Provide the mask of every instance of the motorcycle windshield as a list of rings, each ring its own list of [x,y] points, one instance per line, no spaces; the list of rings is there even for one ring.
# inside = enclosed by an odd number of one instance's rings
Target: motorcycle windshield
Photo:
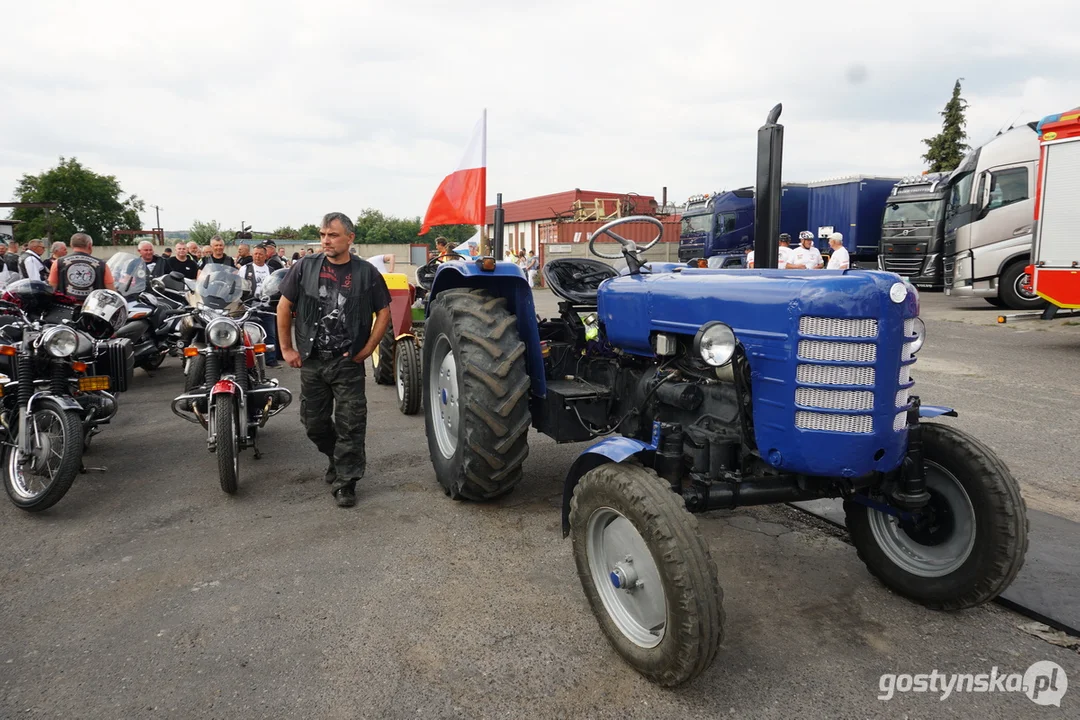
[[[146,265],[141,257],[125,252],[121,252],[113,255],[107,262],[113,278],[116,291],[126,298],[136,296],[145,291],[148,283],[148,274]]]
[[[260,296],[264,299],[275,300],[281,294],[281,286],[289,270],[284,267],[272,273],[263,283],[260,289]]]
[[[235,268],[222,264],[209,263],[201,270],[195,283],[194,292],[196,302],[201,303],[211,309],[222,310],[227,308],[242,297],[244,285],[239,271]]]

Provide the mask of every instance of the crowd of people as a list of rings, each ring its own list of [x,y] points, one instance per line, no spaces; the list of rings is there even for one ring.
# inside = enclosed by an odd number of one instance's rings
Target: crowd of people
[[[814,269],[845,270],[850,268],[850,254],[843,244],[843,235],[836,231],[829,236],[830,253],[827,266],[821,253],[813,244],[814,236],[810,231],[802,231],[799,235],[799,244],[792,246],[790,234],[782,233],[779,237],[778,269]],[[746,267],[754,268],[754,249],[747,249]]]

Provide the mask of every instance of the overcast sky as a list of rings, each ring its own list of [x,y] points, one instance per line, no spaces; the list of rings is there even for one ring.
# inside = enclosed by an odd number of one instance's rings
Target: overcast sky
[[[454,169],[483,107],[488,109],[489,202],[499,190],[507,200],[577,188],[657,195],[664,185],[677,203],[691,194],[752,184],[756,132],[773,103],[784,103],[784,180],[811,181],[852,174],[910,174],[923,170],[921,139],[935,133],[955,79],[963,76],[971,141],[983,142],[1001,127],[1080,106],[1080,5],[1075,0],[910,2],[604,2],[547,0],[523,10],[512,0],[297,2],[145,2],[36,0],[0,4],[0,199],[11,199],[18,177],[55,166],[59,156],[76,157],[97,172],[117,175],[124,189],[161,206],[166,230],[186,230],[194,219],[252,224],[257,231],[312,222],[331,209],[356,215],[367,206],[404,216],[422,215],[442,177]]]

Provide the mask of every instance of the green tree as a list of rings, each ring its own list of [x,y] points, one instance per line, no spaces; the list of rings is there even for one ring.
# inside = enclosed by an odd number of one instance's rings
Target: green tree
[[[310,242],[316,241],[320,239],[319,233],[320,229],[317,225],[309,223],[309,224],[302,225],[298,231],[298,239]]]
[[[193,222],[189,232],[189,241],[193,241],[202,246],[209,244],[211,238],[215,235],[219,235],[228,243],[234,236],[235,232],[223,228],[218,221],[214,220],[206,222],[197,219]]]
[[[299,236],[299,232],[290,226],[283,226],[273,231],[272,235],[275,237],[282,238],[297,239]]]
[[[968,137],[964,128],[966,123],[965,112],[968,106],[967,101],[960,96],[962,78],[955,82],[951,98],[939,114],[943,117],[942,131],[934,137],[922,140],[929,148],[922,157],[929,165],[929,172],[950,172],[959,165],[969,147],[964,141]]]
[[[18,202],[34,203],[53,202],[58,203],[58,207],[49,211],[37,208],[16,208],[12,214],[12,219],[24,221],[15,229],[15,238],[19,243],[38,237],[67,241],[76,231],[89,233],[96,244],[112,244],[111,232],[115,229],[139,229],[142,225],[138,214],[144,210],[144,202],[135,195],[125,195],[116,176],[100,175],[82,165],[76,158],[66,159],[60,156],[58,166],[38,175],[24,174],[16,187],[15,196]],[[133,238],[121,238],[121,244],[131,244]]]

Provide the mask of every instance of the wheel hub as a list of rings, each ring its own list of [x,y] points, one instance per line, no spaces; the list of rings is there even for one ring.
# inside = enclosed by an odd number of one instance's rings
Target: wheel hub
[[[438,447],[443,456],[447,458],[453,457],[456,452],[459,420],[459,395],[456,360],[448,338],[441,335],[437,341],[436,349],[432,356],[433,367],[430,378],[429,394],[432,417],[432,423]]]
[[[623,562],[617,563],[610,572],[609,576],[613,585],[617,589],[629,592],[635,590],[641,585],[636,571],[633,566],[633,557],[628,555]]]
[[[917,520],[906,522],[901,521],[899,525],[910,538],[919,544],[930,547],[939,545],[951,537],[955,529],[955,519],[946,500],[942,497],[940,493],[929,489],[930,497],[929,502],[919,514]]]

